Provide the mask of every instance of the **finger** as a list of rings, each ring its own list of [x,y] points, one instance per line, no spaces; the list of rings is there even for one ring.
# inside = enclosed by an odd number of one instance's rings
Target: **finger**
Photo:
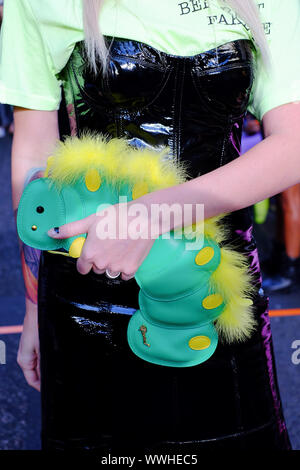
[[[154,241],[151,244],[147,239],[144,243],[140,242],[131,250],[126,253],[127,256],[124,260],[124,264],[126,273],[122,272],[121,279],[128,280],[134,277],[139,268],[142,264],[145,259],[148,255],[150,251]]]
[[[87,233],[90,226],[92,220],[92,216],[85,217],[86,218],[63,225],[59,227],[55,227],[48,231],[48,235],[53,238],[58,239],[63,239]]]
[[[29,385],[38,391],[40,391],[40,380],[36,369],[23,369],[23,373],[26,380]]]
[[[121,276],[122,279],[126,281],[130,280],[130,279],[134,278],[135,274],[136,273],[128,274],[122,273]]]
[[[40,356],[38,353],[37,358],[37,363],[36,370],[39,381],[40,381],[41,377],[40,368]]]
[[[94,265],[92,269],[94,273],[100,275],[100,274],[104,274],[105,273],[105,269],[99,269],[95,266]]]
[[[81,256],[77,261],[77,269],[80,274],[85,275],[89,273],[93,267],[93,263],[92,262],[87,260],[83,257]]]
[[[146,258],[150,252],[152,247],[155,240],[154,239],[149,243],[148,239],[144,244],[141,244],[138,246],[135,254],[136,256],[138,267],[141,266],[141,265]]]
[[[116,278],[120,276],[121,272],[120,270],[114,270],[107,268],[105,271],[108,277],[110,277],[110,276],[114,278]]]

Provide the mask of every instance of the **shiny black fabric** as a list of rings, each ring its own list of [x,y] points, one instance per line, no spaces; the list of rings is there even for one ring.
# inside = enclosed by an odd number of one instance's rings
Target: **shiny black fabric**
[[[205,363],[194,367],[181,369],[154,365],[141,360],[132,353],[127,343],[126,332],[129,319],[137,307],[138,286],[135,281],[108,280],[103,274],[82,276],[76,272],[75,260],[63,256],[44,253],[41,260],[39,287],[39,323],[40,327],[43,417],[43,447],[51,449],[93,449],[103,453],[136,451],[185,453],[209,449],[247,449],[251,448],[286,449],[290,448],[278,391],[268,313],[268,302],[261,290],[261,278],[255,242],[252,235],[251,209],[245,209],[227,217],[231,243],[248,255],[249,267],[253,274],[256,290],[253,298],[258,326],[256,333],[246,343],[228,346],[220,343],[214,355]],[[193,57],[175,57],[158,51],[140,42],[120,39],[111,42],[108,76],[94,75],[86,68],[82,44],[78,43],[61,77],[63,83],[70,128],[62,126],[67,120],[61,119],[61,136],[70,133],[80,135],[86,129],[126,138],[131,145],[157,147],[167,144],[170,148],[170,158],[183,160],[188,164],[191,178],[210,171],[238,157],[242,123],[248,102],[255,72],[250,41],[235,41]]]

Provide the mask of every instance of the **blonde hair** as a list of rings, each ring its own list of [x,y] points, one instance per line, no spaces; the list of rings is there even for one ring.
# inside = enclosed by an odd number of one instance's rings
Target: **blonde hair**
[[[104,38],[99,27],[99,15],[102,6],[105,0],[82,0],[83,4],[83,23],[85,35],[85,48],[91,69],[96,73],[97,71],[97,61],[100,60],[104,74],[107,67],[108,50],[106,46]],[[268,47],[260,17],[259,12],[254,0],[219,0],[221,5],[231,7],[243,21],[247,24],[251,31],[253,38],[261,53],[265,63],[269,62],[269,58]]]

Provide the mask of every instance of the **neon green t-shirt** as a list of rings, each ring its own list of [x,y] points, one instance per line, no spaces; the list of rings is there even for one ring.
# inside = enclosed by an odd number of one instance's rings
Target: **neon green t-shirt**
[[[0,49],[0,102],[32,109],[45,110],[58,110],[61,97],[61,85],[58,75],[67,63],[76,43],[84,38],[82,19],[82,0],[5,0]],[[237,39],[252,39],[248,27],[239,20],[230,8],[221,6],[218,0],[105,0],[99,22],[104,35],[141,41],[165,53],[181,56],[192,56]],[[280,105],[300,100],[300,0],[255,0],[258,5],[267,40],[269,44],[273,67],[267,76],[261,64],[260,54],[256,54],[257,68],[249,109],[259,120],[268,111]]]

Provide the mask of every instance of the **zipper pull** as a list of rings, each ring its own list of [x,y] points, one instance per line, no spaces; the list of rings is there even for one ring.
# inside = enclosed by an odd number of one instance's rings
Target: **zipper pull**
[[[145,325],[141,325],[139,329],[139,331],[141,331],[143,337],[143,341],[144,345],[148,346],[149,348],[150,346],[151,345],[147,343],[146,337],[147,327]]]

